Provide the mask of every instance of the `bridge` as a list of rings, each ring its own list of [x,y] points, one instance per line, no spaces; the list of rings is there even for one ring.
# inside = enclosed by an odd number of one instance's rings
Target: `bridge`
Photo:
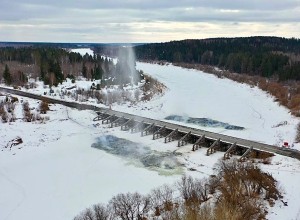
[[[242,162],[249,157],[262,158],[273,155],[274,153],[293,158],[300,159],[300,152],[296,150],[279,147],[258,142],[207,131],[164,121],[149,118],[135,115],[114,110],[98,107],[93,105],[83,104],[75,102],[71,102],[34,94],[18,90],[0,87],[0,91],[26,97],[46,101],[50,103],[60,104],[65,106],[82,110],[92,110],[97,112],[97,115],[94,119],[94,121],[101,121],[102,124],[109,124],[109,127],[120,127],[121,130],[125,131],[129,131],[133,133],[140,132],[141,136],[152,135],[154,140],[160,138],[164,138],[164,143],[175,142],[176,140],[176,146],[181,147],[188,144],[192,145],[191,150],[195,151],[202,147],[206,147],[206,155],[208,156],[218,151],[224,152],[224,159],[228,159],[233,155],[239,155]]]

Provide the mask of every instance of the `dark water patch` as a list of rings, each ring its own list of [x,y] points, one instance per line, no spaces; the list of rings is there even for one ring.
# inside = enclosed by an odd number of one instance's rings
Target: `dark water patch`
[[[92,143],[92,147],[99,149],[111,154],[124,158],[133,164],[157,171],[161,174],[168,175],[181,174],[183,170],[182,169],[182,164],[178,161],[177,157],[181,153],[165,152],[160,152],[152,150],[148,147],[141,144],[137,143],[111,135],[105,135],[107,136],[102,136],[97,139],[96,143]]]
[[[125,157],[131,157],[133,158],[137,156],[139,157],[142,155],[147,154],[151,151],[149,147],[146,147],[134,142],[132,142],[128,140],[116,137],[112,135],[105,135],[107,136],[102,136],[98,138],[97,137],[97,142],[92,144],[92,147],[103,150],[108,153],[114,154],[115,155],[119,155]]]
[[[176,115],[171,115],[164,118],[167,120],[171,120],[181,122],[190,123],[188,124],[193,124],[205,127],[220,127],[229,130],[243,130],[246,128],[239,126],[233,125],[215,120],[207,118],[197,118],[187,117]]]

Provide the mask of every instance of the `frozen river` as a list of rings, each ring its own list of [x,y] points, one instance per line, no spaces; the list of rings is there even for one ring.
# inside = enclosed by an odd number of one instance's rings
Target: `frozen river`
[[[174,142],[165,144],[162,139],[153,141],[151,136],[142,137],[138,134],[121,131],[119,127],[111,129],[93,122],[96,113],[89,111],[80,111],[53,104],[49,113],[50,120],[45,123],[26,123],[20,120],[13,123],[0,124],[0,195],[0,219],[7,220],[29,219],[58,220],[71,219],[84,209],[96,203],[106,202],[113,196],[121,192],[135,192],[147,193],[152,189],[166,183],[171,184],[180,178],[182,173],[187,173],[200,178],[213,174],[214,164],[224,155],[217,152],[209,157],[205,156],[205,148],[192,153],[190,144],[179,149]],[[261,141],[272,144],[280,144],[284,139],[292,143],[295,133],[295,127],[298,121],[288,113],[287,109],[279,106],[265,93],[257,89],[197,71],[184,69],[170,65],[166,66],[138,62],[136,66],[165,84],[168,88],[163,96],[155,97],[152,101],[129,107],[125,105],[113,105],[114,109],[162,120],[170,119],[177,123],[249,139]],[[288,213],[293,219],[296,215],[298,200],[297,189],[292,182],[300,182],[299,176],[295,170],[300,168],[299,162],[277,156],[275,165],[268,169],[280,180],[287,179],[291,181],[282,182],[290,201],[289,206],[284,209],[274,207],[277,217],[269,219],[282,219]],[[8,142],[19,135],[23,140],[23,144],[10,150],[4,147]],[[29,100],[30,107],[35,107],[39,104],[34,100]],[[21,112],[23,107],[19,104],[16,111]],[[110,145],[103,143],[104,136]],[[241,129],[227,129],[231,126]],[[115,146],[115,140],[121,144]],[[282,126],[276,126],[285,121]],[[207,126],[207,119],[211,125]]]

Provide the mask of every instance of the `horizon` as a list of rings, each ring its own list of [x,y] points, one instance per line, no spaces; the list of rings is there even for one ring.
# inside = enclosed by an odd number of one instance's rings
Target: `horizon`
[[[200,40],[219,39],[226,39],[245,38],[264,37],[271,37],[278,38],[291,39],[300,40],[300,37],[290,37],[272,36],[258,35],[252,35],[254,36],[249,36],[225,37],[216,37],[206,38],[202,38],[194,39],[196,38],[186,39],[173,40],[161,42],[129,42],[131,43],[123,42],[70,42],[44,41],[1,41],[0,39],[0,44],[46,44],[95,44],[112,45],[114,44],[119,45],[123,45],[121,44],[128,45],[132,45],[160,43],[167,43],[172,41],[176,41],[195,40]]]

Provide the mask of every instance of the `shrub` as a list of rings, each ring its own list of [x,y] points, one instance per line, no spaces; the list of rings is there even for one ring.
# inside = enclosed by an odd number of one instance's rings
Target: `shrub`
[[[218,167],[219,175],[221,175],[221,183],[218,189],[221,193],[218,199],[218,206],[221,210],[218,211],[224,214],[222,210],[225,207],[225,210],[228,210],[238,218],[236,219],[263,219],[264,215],[263,204],[262,199],[272,199],[276,200],[281,197],[281,194],[277,188],[276,182],[272,175],[261,171],[258,167],[251,163],[240,163],[236,161],[228,162],[219,162]],[[226,218],[225,214],[223,217]]]
[[[289,101],[289,105],[288,107],[293,110],[300,110],[300,94],[296,94],[298,95],[293,95],[291,98],[290,103]]]
[[[89,208],[85,210],[79,215],[74,218],[74,220],[106,220],[110,219],[110,214],[108,210],[104,205],[100,204],[97,204],[92,207],[94,208]]]
[[[44,99],[40,104],[39,109],[40,109],[40,113],[42,114],[46,114],[49,109],[50,111],[49,106],[48,101],[47,103]]]
[[[152,190],[151,195],[150,201],[151,203],[151,207],[153,210],[155,216],[160,216],[164,219],[166,219],[166,218],[175,207],[176,209],[176,204],[174,201],[174,189],[166,185],[163,185],[165,186]]]
[[[297,126],[297,134],[295,140],[295,142],[299,143],[300,141],[300,122]]]
[[[12,95],[11,100],[12,103],[18,102],[18,98],[17,97],[13,97]]]
[[[150,195],[146,196],[136,193],[119,194],[111,199],[107,206],[100,205],[87,209],[75,218],[74,220],[122,219],[139,220],[154,219],[175,220],[179,220],[183,219],[188,220],[216,220],[220,219],[241,220],[239,219],[248,220],[265,219],[266,212],[265,209],[265,201],[269,201],[270,205],[274,205],[274,201],[281,197],[281,195],[276,186],[276,182],[271,175],[262,171],[252,163],[241,163],[236,160],[232,161],[220,161],[216,167],[216,175],[211,176],[207,179],[200,180],[185,176],[174,186],[172,187],[166,185],[151,191]],[[214,193],[214,199],[209,199],[212,195],[209,193]]]
[[[97,91],[95,93],[95,97],[98,101],[98,103],[103,103],[104,102],[104,98],[105,98],[103,94],[101,92]]]
[[[23,111],[30,111],[29,104],[28,102],[24,102],[23,105]]]
[[[185,204],[188,206],[194,206],[194,208],[199,205],[208,200],[209,188],[208,183],[204,180],[196,180],[191,177],[189,177],[183,176],[181,180],[177,183],[179,192],[181,193],[181,197],[185,200]]]
[[[0,107],[0,114],[2,122],[4,123],[8,122],[8,115],[5,109],[3,108],[5,107]]]
[[[150,208],[150,198],[146,196],[143,196],[138,193],[129,193],[125,194],[119,194],[111,199],[109,203],[109,207],[110,206],[112,211],[115,218],[126,219],[142,219],[147,216],[146,215],[148,212]]]
[[[27,122],[31,122],[34,121],[35,118],[33,114],[32,115],[30,109],[29,104],[28,102],[24,102],[23,105],[24,120]]]

